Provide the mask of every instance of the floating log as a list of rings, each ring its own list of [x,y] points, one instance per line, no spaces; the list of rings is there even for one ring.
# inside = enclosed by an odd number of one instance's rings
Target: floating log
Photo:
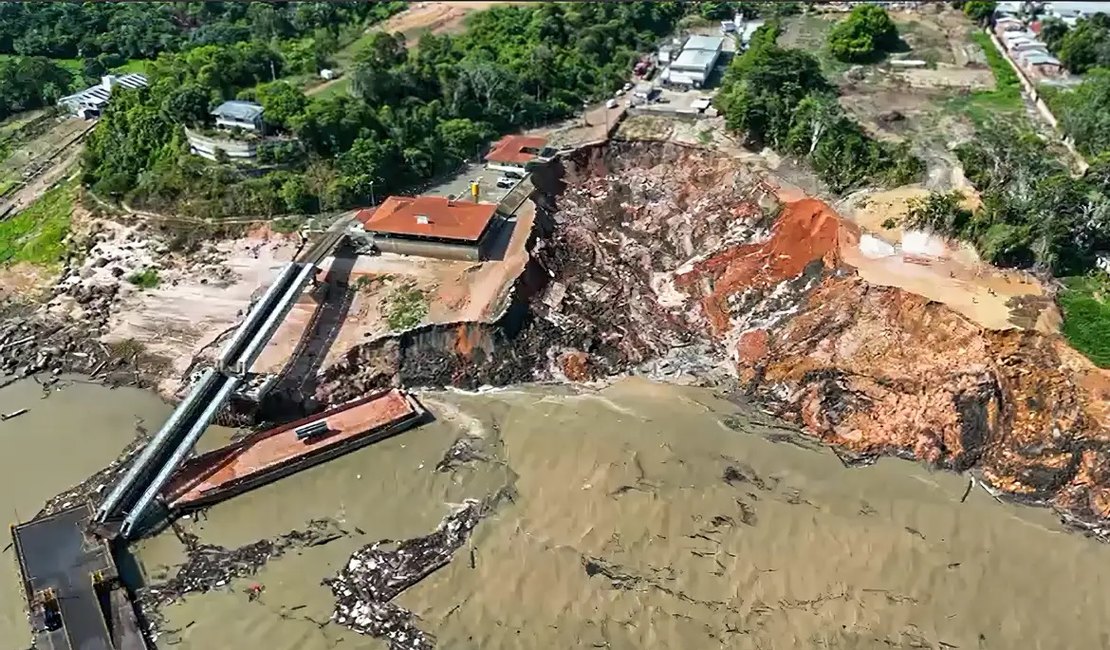
[[[0,420],[5,421],[21,415],[26,413],[30,410],[27,408],[22,408],[17,410],[10,413],[0,415]]]

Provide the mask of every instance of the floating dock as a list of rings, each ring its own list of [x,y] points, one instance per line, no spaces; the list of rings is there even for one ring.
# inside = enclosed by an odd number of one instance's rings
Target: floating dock
[[[146,644],[138,629],[133,607],[119,583],[117,570],[109,545],[89,532],[93,511],[89,505],[82,505],[12,527],[13,543],[22,577],[35,646],[40,650],[145,650]]]
[[[186,512],[210,505],[401,432],[422,422],[427,412],[414,398],[396,389],[379,392],[311,417],[251,435],[230,445],[199,455],[183,464],[162,493],[163,500],[173,512]]]

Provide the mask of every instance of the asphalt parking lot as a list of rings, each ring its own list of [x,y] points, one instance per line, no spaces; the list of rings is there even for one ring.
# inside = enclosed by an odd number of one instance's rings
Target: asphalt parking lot
[[[484,164],[474,163],[468,163],[467,167],[451,179],[429,187],[423,194],[435,196],[451,197],[465,199],[470,199],[470,181],[477,181],[480,189],[479,199],[483,202],[498,202],[509,192],[511,188],[497,188],[496,181],[505,174],[499,171],[486,169]]]

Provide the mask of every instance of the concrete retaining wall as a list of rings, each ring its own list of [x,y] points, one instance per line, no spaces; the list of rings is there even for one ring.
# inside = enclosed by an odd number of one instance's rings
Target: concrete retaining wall
[[[192,152],[210,160],[216,160],[216,149],[223,150],[229,159],[254,159],[257,154],[257,143],[246,141],[218,138],[214,138],[186,128],[185,132]]]

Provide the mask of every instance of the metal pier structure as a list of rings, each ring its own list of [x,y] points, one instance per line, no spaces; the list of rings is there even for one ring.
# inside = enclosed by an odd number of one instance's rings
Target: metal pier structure
[[[122,588],[108,538],[122,543],[144,530],[145,521],[175,472],[192,453],[195,444],[225,404],[245,380],[250,369],[318,269],[317,265],[346,237],[350,216],[336,223],[300,259],[286,264],[221,350],[214,367],[205,370],[184,399],[97,508],[83,504],[12,527],[13,548],[18,561],[36,647],[45,650],[147,650],[126,590]]]
[[[173,473],[191,453],[197,441],[246,378],[251,368],[317,271],[317,265],[347,236],[344,229],[332,229],[297,261],[285,264],[275,281],[255,303],[244,320],[224,345],[214,367],[206,370],[174,412],[146,446],[121,480],[114,486],[95,513],[95,522],[104,530],[114,533],[118,524],[118,535],[127,540],[141,530],[143,521]]]
[[[107,543],[87,533],[92,513],[90,506],[82,505],[12,527],[13,545],[21,572],[36,648],[43,650],[145,650],[146,646],[125,593],[120,587],[115,563]]]

